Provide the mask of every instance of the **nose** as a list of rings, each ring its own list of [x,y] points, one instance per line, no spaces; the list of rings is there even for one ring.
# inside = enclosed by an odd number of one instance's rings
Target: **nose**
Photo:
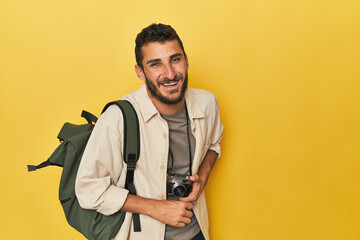
[[[176,74],[175,75],[175,70],[173,68],[170,64],[167,64],[165,67],[164,72],[163,74],[164,78],[170,79],[170,80],[174,79],[174,78]]]

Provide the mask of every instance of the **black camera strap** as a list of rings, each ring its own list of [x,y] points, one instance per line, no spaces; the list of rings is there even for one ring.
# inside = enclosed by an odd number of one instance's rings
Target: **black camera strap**
[[[186,119],[187,129],[188,148],[189,158],[189,173],[191,177],[192,175],[192,157],[191,150],[190,133],[190,127],[191,123],[190,123],[187,107],[185,102]]]

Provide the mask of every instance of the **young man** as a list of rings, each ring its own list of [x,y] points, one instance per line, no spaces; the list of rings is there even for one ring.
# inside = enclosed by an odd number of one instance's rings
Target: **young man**
[[[93,131],[86,148],[79,169],[76,182],[76,193],[80,204],[83,208],[94,209],[103,214],[110,215],[120,210],[127,212],[123,225],[114,240],[133,239],[149,239],[153,240],[172,239],[188,240],[193,239],[209,239],[208,228],[208,218],[205,198],[203,190],[207,182],[211,170],[217,158],[220,154],[220,142],[223,128],[220,119],[217,101],[214,95],[202,90],[187,88],[189,63],[182,43],[175,31],[171,26],[160,24],[152,24],[137,35],[135,51],[137,64],[135,70],[138,77],[146,83],[137,90],[122,98],[132,103],[138,115],[140,128],[140,155],[134,174],[134,184],[138,195],[129,194],[128,190],[124,188],[126,175],[126,164],[122,161],[123,117],[121,111],[117,106],[111,106],[100,117]],[[188,175],[193,182],[191,193],[187,197],[177,198],[168,194],[166,188],[167,174],[179,174]],[[140,213],[141,232],[134,232],[132,224],[132,213]]]

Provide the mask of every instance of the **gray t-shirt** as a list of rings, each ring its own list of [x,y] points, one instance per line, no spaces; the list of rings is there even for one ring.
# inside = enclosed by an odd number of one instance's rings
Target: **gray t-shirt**
[[[167,121],[169,128],[169,145],[168,168],[168,173],[173,173],[186,175],[190,175],[189,162],[189,140],[190,138],[191,159],[193,159],[195,148],[195,139],[191,132],[190,122],[187,122],[186,110],[185,106],[180,112],[174,115],[168,115],[160,114]],[[195,216],[194,214],[191,219],[191,223],[186,225],[184,228],[180,228],[166,225],[165,240],[189,240],[196,236],[200,232],[200,228]],[[176,196],[167,196],[167,200],[177,200]],[[188,138],[188,132],[190,137]],[[188,131],[189,126],[189,133]]]

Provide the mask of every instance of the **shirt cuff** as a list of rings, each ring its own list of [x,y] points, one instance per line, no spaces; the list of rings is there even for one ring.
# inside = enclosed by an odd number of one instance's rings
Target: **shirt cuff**
[[[214,144],[216,145],[211,145],[209,148],[209,150],[211,150],[215,151],[218,155],[219,158],[221,155],[221,149],[220,144]]]
[[[103,201],[100,207],[97,211],[105,215],[110,215],[115,213],[119,211],[123,206],[127,198],[129,191],[126,189],[118,187],[111,185],[107,190],[103,197],[104,197]]]

